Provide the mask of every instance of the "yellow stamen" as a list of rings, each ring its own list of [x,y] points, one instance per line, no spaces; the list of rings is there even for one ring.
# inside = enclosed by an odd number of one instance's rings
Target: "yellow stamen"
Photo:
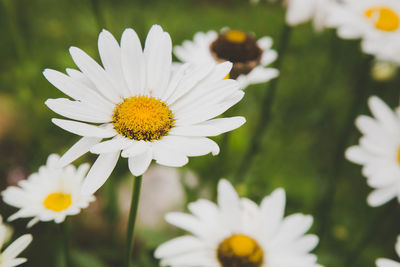
[[[72,203],[71,195],[59,192],[60,193],[52,193],[47,196],[43,202],[44,207],[48,209],[53,211],[58,212],[68,209]]]
[[[397,161],[400,165],[400,146],[397,151]]]
[[[167,104],[151,96],[134,96],[126,99],[115,107],[113,115],[113,121],[114,129],[120,134],[130,139],[139,140],[152,141],[161,139],[164,136],[168,134],[169,130],[173,127],[174,123],[173,115]]]
[[[230,73],[228,73],[224,78],[224,80],[227,79],[231,78],[230,77]]]
[[[374,24],[377,29],[384,31],[395,31],[399,29],[400,25],[400,18],[398,13],[387,7],[372,7],[365,11],[365,16]]]
[[[218,248],[217,255],[219,261],[222,267],[240,266],[253,267],[259,267],[263,265],[264,259],[264,254],[262,249],[256,241],[250,237],[242,234],[235,234],[226,239],[220,244]]]
[[[231,30],[226,33],[225,34],[226,39],[231,42],[236,43],[243,43],[246,39],[246,33],[238,30]]]

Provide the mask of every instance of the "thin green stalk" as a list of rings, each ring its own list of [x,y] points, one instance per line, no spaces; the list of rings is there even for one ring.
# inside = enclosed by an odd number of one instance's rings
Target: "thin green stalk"
[[[124,263],[123,267],[130,267],[131,263],[133,247],[135,223],[136,221],[137,214],[139,202],[140,193],[142,182],[142,176],[134,177],[133,190],[131,204],[128,223],[127,229],[126,242],[125,252]]]
[[[244,156],[234,177],[234,181],[239,182],[243,179],[245,175],[250,168],[255,157],[260,151],[261,147],[262,138],[271,120],[271,109],[275,98],[279,77],[270,82],[268,86],[267,91],[263,100],[261,104],[261,110],[259,120],[251,138],[251,142],[247,150],[244,154]],[[290,38],[291,31],[291,27],[285,24],[283,28],[278,49],[277,48],[278,55],[278,59],[275,61],[274,68],[280,69]]]
[[[62,243],[62,247],[64,258],[65,266],[67,267],[71,267],[71,259],[70,246],[69,241],[70,243],[69,236],[69,231],[67,222],[65,221],[60,225],[61,227]]]
[[[105,20],[101,11],[100,0],[91,0],[91,5],[99,30],[102,30],[104,27],[105,29]]]

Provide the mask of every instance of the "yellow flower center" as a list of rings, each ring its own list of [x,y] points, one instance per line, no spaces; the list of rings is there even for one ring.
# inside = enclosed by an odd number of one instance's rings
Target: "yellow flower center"
[[[224,77],[224,81],[226,79],[230,79],[230,73],[229,73]]]
[[[246,33],[238,30],[231,30],[225,33],[225,35],[226,39],[231,42],[236,43],[243,43],[246,39]]]
[[[397,151],[397,161],[400,166],[400,146]]]
[[[152,141],[161,139],[164,136],[168,134],[169,130],[173,127],[174,123],[173,115],[167,104],[151,96],[135,96],[126,99],[115,107],[112,118],[113,120],[114,129],[120,134],[130,139],[139,140]]]
[[[400,18],[398,14],[396,12],[389,8],[385,7],[372,7],[365,11],[365,16],[374,24],[377,29],[384,31],[396,31],[400,26]]]
[[[44,207],[48,209],[56,212],[60,212],[69,208],[72,203],[71,195],[59,192],[60,193],[53,193],[48,195],[43,202]]]
[[[217,252],[217,257],[222,267],[261,267],[264,261],[264,254],[262,249],[258,243],[253,239],[245,235],[239,234],[234,234],[220,243]]]

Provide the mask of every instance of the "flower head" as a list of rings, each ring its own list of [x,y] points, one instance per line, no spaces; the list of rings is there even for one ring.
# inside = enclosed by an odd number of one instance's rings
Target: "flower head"
[[[23,235],[13,242],[5,249],[1,251],[3,247],[9,240],[11,236],[11,232],[9,227],[2,223],[2,218],[0,215],[0,267],[12,267],[17,266],[27,261],[27,259],[23,258],[15,258],[32,242],[32,236],[29,234]]]
[[[372,206],[379,206],[400,195],[400,112],[399,108],[394,112],[380,99],[375,96],[371,96],[368,102],[370,109],[375,118],[363,115],[356,118],[356,125],[363,135],[359,140],[359,145],[348,148],[345,154],[347,159],[357,164],[363,165],[362,173],[367,179],[368,185],[375,189],[368,197],[368,204]]]
[[[186,41],[180,46],[175,46],[174,51],[175,55],[183,62],[187,62],[196,64],[229,61],[233,63],[233,67],[228,77],[238,81],[243,89],[249,85],[266,82],[278,76],[279,72],[275,69],[266,67],[270,64],[277,58],[277,53],[271,49],[272,41],[271,37],[264,37],[258,40],[251,34],[241,31],[224,28],[218,33],[214,31],[210,31],[206,33],[200,32],[195,34],[193,41]]]
[[[100,55],[104,69],[79,48],[71,47],[70,52],[74,61],[81,71],[67,69],[68,76],[53,70],[45,70],[44,75],[55,86],[73,99],[48,99],[45,104],[57,113],[73,120],[52,119],[55,124],[68,131],[83,137],[61,158],[60,164],[64,166],[89,151],[100,155],[89,172],[83,186],[83,191],[89,194],[93,193],[104,184],[114,168],[120,156],[127,158],[130,171],[136,176],[143,175],[154,158],[158,164],[179,168],[188,162],[188,157],[219,153],[218,144],[205,137],[218,135],[241,126],[245,121],[244,117],[221,118],[214,119],[242,99],[243,93],[239,88],[238,82],[230,79],[224,79],[233,67],[229,62],[218,64],[200,64],[196,66],[185,64],[177,68],[172,68],[172,45],[170,37],[160,26],[154,25],[147,36],[143,52],[139,38],[133,29],[126,29],[123,33],[120,46],[109,32],[103,30],[100,34],[98,43]]]
[[[189,204],[189,209],[192,214],[188,214],[176,212],[167,214],[166,220],[170,223],[191,233],[192,234],[176,238],[161,245],[155,252],[155,256],[161,259],[161,265],[174,267],[175,266],[246,267],[311,266],[319,266],[316,262],[316,256],[308,253],[318,244],[318,237],[311,234],[304,235],[312,225],[313,217],[300,214],[294,214],[284,218],[285,200],[285,190],[277,189],[270,195],[264,198],[260,206],[246,198],[239,198],[231,184],[225,180],[220,180],[218,187],[218,205],[203,199]]]
[[[377,267],[400,267],[400,262],[398,262],[388,259],[384,258],[380,258],[376,260],[376,263]],[[398,235],[397,240],[395,247],[395,250],[398,256],[400,257],[400,235],[399,237]]]
[[[76,168],[71,165],[61,168],[58,167],[59,155],[52,154],[48,157],[46,165],[39,168],[39,171],[30,175],[27,179],[19,182],[17,186],[11,186],[2,192],[4,202],[19,209],[19,211],[12,215],[9,219],[11,221],[20,218],[25,218],[34,217],[28,224],[29,228],[39,221],[54,221],[59,224],[64,221],[66,216],[78,214],[82,208],[86,208],[95,199],[93,195],[82,195],[81,190],[82,186],[82,182],[89,168],[89,164],[83,164]]]

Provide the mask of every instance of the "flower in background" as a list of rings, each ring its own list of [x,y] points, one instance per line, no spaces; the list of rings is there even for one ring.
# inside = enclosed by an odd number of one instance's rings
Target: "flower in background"
[[[400,267],[400,262],[398,262],[388,259],[384,258],[380,258],[376,260],[376,263],[377,267]],[[395,250],[398,256],[400,257],[400,235],[399,237],[398,235],[397,240],[395,247]]]
[[[104,184],[114,168],[120,156],[127,158],[130,171],[136,176],[143,175],[154,158],[158,164],[179,168],[188,162],[188,157],[219,153],[218,144],[205,137],[218,135],[240,127],[245,121],[244,117],[221,118],[214,119],[242,99],[244,93],[240,90],[238,82],[230,79],[223,79],[231,70],[232,64],[228,62],[217,64],[204,64],[193,67],[187,64],[177,68],[172,68],[172,45],[170,37],[160,26],[154,25],[149,32],[143,52],[138,36],[133,29],[126,29],[122,35],[121,46],[107,30],[100,33],[98,42],[100,55],[104,68],[97,63],[81,50],[75,47],[69,48],[73,59],[82,72],[75,70],[67,70],[69,76],[53,70],[45,70],[44,75],[52,84],[73,99],[48,99],[45,104],[58,114],[77,121],[57,119],[53,119],[54,123],[65,130],[83,136],[60,160],[61,165],[67,164],[89,151],[99,155],[88,174],[83,186],[83,191],[89,194],[93,193]]]
[[[286,23],[291,26],[296,26],[300,24],[305,23],[311,20],[313,21],[314,27],[318,32],[322,30],[326,27],[326,20],[330,10],[330,6],[334,0],[287,0],[286,3],[287,8],[286,15]]]
[[[392,62],[384,61],[376,60],[378,61],[375,61],[371,69],[371,76],[372,76],[374,80],[382,82],[392,80],[397,74],[398,70],[398,66]]]
[[[395,63],[400,64],[400,1],[396,0],[346,0],[341,3],[337,3],[331,6],[328,22],[329,26],[337,28],[337,32],[340,37],[346,39],[351,39],[362,38],[362,48],[365,53],[375,55],[377,59],[390,61]]]
[[[167,214],[166,220],[170,223],[191,233],[193,235],[187,235],[170,240],[156,249],[155,256],[161,259],[161,266],[189,266],[230,267],[234,266],[269,267],[287,266],[296,267],[305,266],[309,267],[318,266],[316,256],[308,253],[318,244],[318,237],[312,234],[304,235],[312,225],[313,217],[300,214],[294,214],[284,218],[285,200],[285,190],[277,189],[269,196],[265,197],[260,206],[246,198],[239,198],[235,190],[227,180],[220,180],[218,187],[218,205],[203,199],[189,204],[189,210],[192,214],[188,214],[177,212]]]
[[[348,148],[345,153],[347,159],[357,164],[363,165],[362,173],[367,179],[368,185],[375,189],[368,197],[367,201],[370,206],[379,206],[396,197],[400,200],[400,110],[398,107],[394,113],[382,100],[375,96],[371,96],[368,102],[370,109],[375,118],[362,115],[356,119],[356,125],[363,135],[359,141],[359,145]]]
[[[187,64],[187,62],[197,64],[219,62],[229,61],[233,63],[232,69],[227,77],[235,79],[239,82],[242,89],[252,84],[263,83],[268,81],[278,76],[280,72],[274,68],[266,67],[278,58],[276,51],[272,50],[272,39],[269,37],[263,37],[258,40],[251,34],[242,31],[223,28],[219,34],[215,31],[203,32],[199,32],[194,35],[193,41],[184,41],[182,45],[174,47],[174,53],[178,59]]]
[[[23,258],[15,258],[32,242],[32,237],[29,233],[20,237],[9,245],[5,250],[1,251],[4,245],[10,240],[12,231],[9,227],[4,224],[0,215],[0,267],[12,267],[17,266],[27,261],[27,259]]]
[[[55,221],[57,224],[63,222],[68,215],[75,215],[79,213],[82,208],[88,207],[89,203],[95,200],[94,195],[82,195],[81,191],[82,187],[82,182],[89,168],[89,164],[83,164],[76,168],[71,164],[63,168],[58,167],[59,156],[55,154],[51,154],[48,158],[45,166],[40,167],[38,172],[32,174],[25,180],[19,182],[18,186],[11,186],[2,192],[3,201],[9,205],[19,208],[20,210],[7,219],[10,221],[20,218],[25,218],[34,217],[28,224],[28,228],[40,221]]]

